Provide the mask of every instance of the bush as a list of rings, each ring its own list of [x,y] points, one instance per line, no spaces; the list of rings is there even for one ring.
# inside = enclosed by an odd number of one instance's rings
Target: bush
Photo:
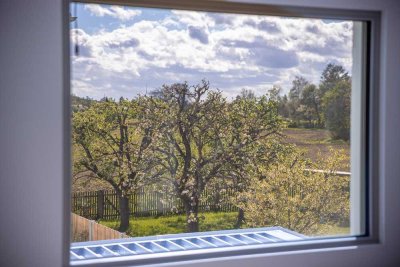
[[[236,201],[238,206],[244,210],[246,222],[249,227],[280,226],[305,234],[314,234],[329,225],[334,225],[340,222],[349,222],[349,177],[337,176],[335,172],[344,159],[343,153],[331,151],[332,155],[329,159],[314,164],[309,161],[299,152],[294,149],[280,156],[280,162],[269,169],[263,169],[255,175],[249,189],[239,195]],[[308,171],[311,169],[322,169],[328,171],[325,173]]]

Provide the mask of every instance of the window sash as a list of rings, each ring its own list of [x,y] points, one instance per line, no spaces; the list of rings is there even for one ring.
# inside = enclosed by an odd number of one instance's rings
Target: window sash
[[[268,253],[291,252],[301,250],[328,249],[379,243],[379,218],[377,210],[378,206],[379,189],[378,146],[379,119],[378,115],[379,103],[378,93],[379,89],[379,58],[380,26],[380,13],[373,11],[364,11],[352,10],[271,5],[260,3],[250,3],[214,0],[199,1],[193,0],[182,1],[178,0],[139,0],[135,1],[123,0],[82,0],[75,2],[88,3],[109,4],[142,7],[230,13],[260,15],[283,16],[308,18],[350,20],[364,22],[366,26],[361,29],[365,50],[361,51],[365,56],[361,67],[358,71],[362,76],[360,96],[362,100],[356,104],[360,106],[358,117],[365,120],[365,124],[360,124],[360,131],[354,135],[362,137],[360,142],[354,147],[355,151],[365,151],[365,157],[361,157],[358,166],[359,178],[357,182],[357,190],[365,189],[365,196],[364,200],[358,195],[359,202],[355,205],[361,209],[365,207],[358,216],[362,220],[357,222],[358,227],[352,226],[351,230],[352,234],[358,231],[364,232],[364,235],[343,237],[315,238],[305,241],[278,243],[271,246],[252,248],[242,247],[234,251],[214,251],[175,257],[147,259],[143,261],[123,261],[124,263],[140,264],[174,262],[189,260],[213,258],[220,258],[241,255],[245,256]],[[108,263],[104,261],[105,266],[112,266],[112,262],[117,262],[119,258],[113,258]],[[351,218],[356,218],[357,214],[352,213]],[[365,218],[364,223],[361,216]]]

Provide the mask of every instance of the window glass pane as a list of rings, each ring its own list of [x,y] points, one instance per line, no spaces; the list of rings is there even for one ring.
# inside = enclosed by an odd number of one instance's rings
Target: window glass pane
[[[72,190],[72,242],[228,230],[239,230],[229,236],[221,236],[131,244],[131,249],[145,253],[194,248],[198,249],[233,244],[248,244],[315,237],[364,234],[364,175],[361,171],[364,158],[363,136],[364,118],[364,37],[365,23],[353,21],[219,13],[72,3],[70,29],[71,56],[73,181]],[[122,255],[130,251],[129,246],[102,248],[97,252],[76,248],[71,257],[96,257],[96,253]],[[241,233],[239,229],[255,229],[273,226],[268,233]]]

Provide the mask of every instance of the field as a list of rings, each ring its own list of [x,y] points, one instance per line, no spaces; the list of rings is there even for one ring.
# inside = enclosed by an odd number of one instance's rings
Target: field
[[[314,161],[324,158],[328,157],[330,153],[330,149],[338,150],[342,150],[348,156],[350,156],[350,148],[349,143],[345,142],[341,140],[332,140],[328,130],[320,129],[311,129],[291,128],[287,128],[283,130],[284,138],[284,142],[295,144],[299,148],[305,150],[305,156],[309,158]],[[347,164],[343,163],[341,171],[350,171],[348,161]]]

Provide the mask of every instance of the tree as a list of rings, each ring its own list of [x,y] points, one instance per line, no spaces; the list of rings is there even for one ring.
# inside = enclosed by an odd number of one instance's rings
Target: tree
[[[277,154],[282,150],[281,137],[280,133],[282,122],[278,114],[278,102],[279,92],[278,87],[273,87],[267,94],[257,99],[236,99],[230,106],[228,115],[230,120],[230,138],[234,141],[231,143],[237,145],[246,144],[241,153],[240,161],[236,161],[230,162],[228,171],[231,183],[230,185],[238,195],[246,190],[252,183],[251,173],[255,171],[260,167],[267,168],[271,164],[276,161]],[[235,228],[239,228],[242,224],[245,218],[245,211],[239,207]]]
[[[237,205],[246,211],[246,222],[249,227],[274,226],[278,225],[305,234],[314,234],[323,227],[327,227],[331,224],[335,224],[340,220],[349,220],[349,177],[337,176],[336,172],[345,159],[340,151],[332,152],[332,157],[314,164],[305,158],[303,154],[291,148],[280,154],[280,161],[269,168],[262,168],[259,173],[254,173],[251,185],[247,190],[242,192],[237,199]],[[326,173],[308,171],[317,167],[326,170]]]
[[[191,87],[186,83],[181,84],[165,85],[162,89],[162,97],[154,98],[145,96],[142,102],[145,111],[147,124],[154,125],[155,134],[153,150],[153,154],[163,170],[163,182],[170,184],[184,205],[187,221],[187,232],[194,232],[199,230],[199,218],[198,213],[200,197],[205,188],[214,180],[218,179],[218,182],[231,181],[242,173],[244,168],[257,153],[257,147],[260,142],[277,134],[280,126],[280,122],[276,113],[276,104],[264,98],[239,98],[229,104],[219,91],[211,90],[208,82],[204,81],[202,83]]]
[[[294,80],[292,82],[292,87],[289,92],[289,104],[288,102],[289,115],[290,119],[295,120],[297,125],[300,121],[302,117],[302,115],[300,111],[299,113],[300,103],[300,98],[304,89],[309,83],[305,78],[300,76],[296,76]]]
[[[349,80],[343,80],[345,81],[338,82],[333,89],[329,90],[324,96],[323,101],[325,116],[325,121],[326,127],[330,132],[334,139],[342,139],[346,141],[350,140],[350,119],[351,97],[351,84]]]
[[[289,115],[288,99],[287,95],[285,95],[281,96],[282,89],[281,87],[277,85],[273,85],[267,92],[266,96],[271,100],[276,102],[277,104],[278,114],[283,117],[288,119]]]
[[[278,114],[285,118],[289,118],[289,112],[288,101],[289,101],[287,96],[286,93],[283,97],[279,97],[278,100]]]
[[[271,88],[267,91],[267,95],[270,100],[278,102],[280,101],[280,96],[282,89],[281,87],[277,85],[273,85],[272,88]]]
[[[73,95],[71,95],[71,101],[72,111],[74,112],[82,110],[88,108],[92,103],[97,102],[87,96],[84,98]]]
[[[237,96],[237,98],[252,99],[256,98],[254,91],[250,89],[247,89],[243,88],[240,93],[241,94]]]
[[[321,81],[319,86],[320,94],[320,98],[322,99],[326,92],[327,92],[335,87],[338,83],[342,81],[347,81],[347,83],[350,79],[350,76],[349,76],[347,71],[345,70],[343,66],[334,64],[333,63],[329,63],[323,71],[321,77]]]
[[[298,100],[299,100],[303,90],[309,83],[304,77],[300,76],[296,76],[294,80],[292,82],[292,87],[290,90],[289,95],[289,99],[293,101]]]
[[[151,182],[151,174],[157,177],[157,172],[156,163],[151,161],[147,155],[152,141],[153,130],[149,127],[141,123],[139,107],[135,101],[129,101],[122,98],[117,102],[111,99],[106,99],[103,101],[94,103],[88,108],[82,111],[73,113],[72,124],[73,129],[72,136],[75,151],[74,156],[74,173],[85,171],[89,171],[97,178],[107,182],[113,187],[119,199],[120,224],[119,231],[125,232],[129,225],[129,199],[127,195],[130,191],[135,190],[147,183]]]
[[[350,139],[350,115],[351,97],[350,99],[351,91],[351,78],[342,66],[333,64],[328,64],[321,76],[321,82],[319,88],[320,96],[319,96],[322,101],[323,112],[325,121],[325,125],[334,139],[342,139],[346,141]]]
[[[316,120],[317,122],[317,126],[320,127],[322,126],[320,101],[318,89],[314,84],[309,84],[304,87],[300,99],[300,103],[303,107],[303,108],[302,112],[305,119],[309,120],[309,121],[311,125],[311,121]]]

